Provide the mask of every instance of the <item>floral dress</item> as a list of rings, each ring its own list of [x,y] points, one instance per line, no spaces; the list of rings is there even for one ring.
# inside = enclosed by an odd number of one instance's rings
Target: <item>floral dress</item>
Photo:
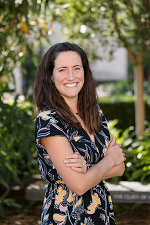
[[[67,124],[65,123],[60,115],[53,111],[49,110],[39,113],[39,114],[36,120],[35,135],[38,157],[38,161],[40,174],[42,178],[48,182],[48,185],[45,193],[42,212],[41,217],[41,225],[56,225],[54,224],[63,225],[116,225],[115,221],[112,202],[110,194],[108,189],[104,180],[89,190],[84,194],[80,196],[70,190],[63,181],[60,175],[57,171],[52,162],[44,146],[40,142],[40,137],[57,136],[62,136],[67,138],[73,151],[78,153],[83,156],[86,161],[88,165],[97,163],[104,157],[107,147],[109,143],[110,139],[109,133],[107,125],[107,121],[103,114],[102,124],[103,122],[103,130],[100,131],[94,134],[95,138],[95,144],[90,137],[82,127],[79,130],[75,131]],[[102,113],[101,109],[99,112]]]

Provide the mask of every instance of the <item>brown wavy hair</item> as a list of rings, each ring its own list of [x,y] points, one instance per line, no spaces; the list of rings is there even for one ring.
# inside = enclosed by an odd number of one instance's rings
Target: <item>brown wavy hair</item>
[[[101,116],[98,111],[96,93],[95,84],[86,54],[83,49],[81,49],[78,45],[67,42],[58,43],[49,48],[49,49],[45,54],[42,59],[37,69],[35,78],[34,91],[34,99],[35,107],[40,111],[49,110],[53,110],[57,112],[63,119],[67,123],[75,130],[79,129],[81,127],[80,123],[74,115],[68,105],[60,94],[56,88],[54,83],[52,79],[54,66],[55,66],[55,60],[59,53],[69,51],[74,51],[80,55],[82,63],[84,70],[84,84],[81,90],[78,95],[78,103],[77,107],[78,111],[78,115],[83,119],[84,123],[90,134],[100,131],[102,129]]]

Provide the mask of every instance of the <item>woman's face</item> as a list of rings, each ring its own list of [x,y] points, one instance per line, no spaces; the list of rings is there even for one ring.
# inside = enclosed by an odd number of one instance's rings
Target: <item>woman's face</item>
[[[82,88],[84,84],[84,71],[82,63],[81,58],[78,53],[77,53],[73,51],[69,51],[65,52],[61,52],[56,58],[54,63],[53,76],[53,80],[57,89],[61,95],[66,101],[67,102],[74,99],[76,100],[78,99],[78,95]]]

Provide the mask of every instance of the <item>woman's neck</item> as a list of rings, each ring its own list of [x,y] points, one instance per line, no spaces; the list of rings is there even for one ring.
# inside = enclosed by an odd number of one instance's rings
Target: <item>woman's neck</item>
[[[67,102],[65,98],[65,100],[66,102],[70,108],[74,115],[77,115],[78,111],[77,107],[78,99],[73,99],[75,100],[72,99],[68,100],[67,98]]]

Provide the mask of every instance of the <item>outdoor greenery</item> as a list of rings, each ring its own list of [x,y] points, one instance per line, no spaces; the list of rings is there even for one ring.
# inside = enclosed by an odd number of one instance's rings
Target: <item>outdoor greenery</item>
[[[149,71],[150,20],[150,2],[146,0],[114,0],[110,1],[100,0],[91,0],[87,1],[83,0],[54,0],[2,0],[0,3],[0,100],[0,202],[0,216],[4,215],[3,204],[16,207],[20,207],[13,199],[7,198],[13,184],[19,184],[24,189],[33,174],[38,173],[37,155],[35,147],[34,132],[34,123],[32,115],[33,101],[31,96],[23,101],[19,100],[18,95],[13,101],[4,102],[3,94],[7,92],[12,93],[15,90],[9,90],[8,85],[10,80],[15,83],[12,72],[18,60],[22,63],[22,70],[24,74],[25,87],[29,87],[33,82],[33,76],[38,64],[39,54],[44,39],[50,44],[48,36],[53,34],[53,27],[54,21],[58,21],[62,23],[63,27],[63,33],[67,39],[76,43],[85,49],[90,60],[104,58],[109,60],[113,57],[113,53],[117,47],[123,46],[127,49],[132,65],[131,71],[135,70],[139,77],[143,75],[143,60],[145,69]],[[111,96],[99,99],[100,106],[104,112],[107,120],[112,120],[109,124],[110,129],[117,142],[121,144],[126,154],[126,170],[123,179],[145,182],[150,182],[150,115],[150,87],[149,82],[144,82],[144,97],[146,113],[146,129],[137,140],[135,129],[135,120],[134,116],[135,112],[134,103],[135,99],[134,92],[134,83],[124,81],[111,84]],[[143,97],[143,92],[140,92],[142,99]],[[107,89],[108,85],[103,85]],[[100,50],[103,45],[103,51]],[[27,89],[24,90],[26,95]]]
[[[124,95],[127,97],[125,98],[132,96],[133,99],[134,91],[134,82],[127,79],[125,80],[117,81],[113,82],[103,83],[103,91],[109,92],[110,94],[108,95],[113,96]],[[145,96],[150,96],[150,80],[148,81],[144,81],[143,86],[144,84],[144,91],[143,89],[144,96],[147,95]],[[147,71],[148,73],[148,70]],[[149,73],[150,75],[150,72]]]
[[[115,138],[117,143],[121,145],[126,155],[126,159],[125,163],[126,167],[123,177],[124,177],[124,180],[131,181],[138,181],[144,183],[149,183],[150,181],[150,143],[149,139],[150,135],[150,124],[148,121],[146,124],[146,129],[137,140],[136,138],[134,126],[131,126],[122,132],[122,130],[115,127],[118,122],[117,118],[116,120],[110,121],[109,124],[109,128],[113,137]],[[118,181],[118,178],[113,178],[112,181]]]
[[[9,199],[7,196],[13,184],[18,184],[25,188],[29,180],[33,174],[39,173],[38,169],[37,156],[35,147],[34,132],[34,124],[32,114],[32,109],[33,105],[28,101],[18,102],[17,97],[14,102],[10,103],[4,103],[0,100],[0,121],[2,121],[0,124],[0,171],[1,171],[0,178],[0,188],[3,193],[0,197],[0,215],[4,215],[3,206],[5,204],[17,207],[19,206],[13,199]],[[135,136],[135,132],[133,124],[134,116],[132,110],[134,110],[133,103],[133,98],[132,96],[128,103],[122,96],[118,102],[118,106],[115,99],[119,99],[119,96],[116,95],[112,101],[112,98],[107,98],[107,101],[103,99],[103,103],[100,102],[100,105],[103,110],[105,115],[108,120],[110,120],[109,116],[112,114],[112,110],[118,112],[123,111],[119,114],[114,114],[113,117],[118,119],[109,122],[109,128],[114,138],[116,139],[117,143],[120,143],[126,154],[126,170],[124,175],[122,179],[127,180],[132,180],[144,182],[149,182],[150,164],[150,143],[149,139],[150,133],[150,124],[147,122],[147,128],[143,134],[141,135],[139,141]],[[129,120],[130,116],[129,112],[126,111],[126,106],[128,106],[127,108],[131,110],[131,120]],[[113,178],[112,181],[119,181],[119,178]]]
[[[4,104],[1,100],[0,103],[0,162],[0,190],[3,194],[0,197],[0,215],[4,215],[4,213],[2,205],[5,204],[14,206],[18,207],[14,200],[7,198],[7,196],[10,190],[12,185],[16,184],[21,185],[22,189],[26,187],[27,183],[33,174],[38,173],[37,158],[35,149],[34,130],[34,124],[32,118],[32,104],[29,102],[17,103],[17,97],[14,102],[10,104]]]
[[[118,119],[117,128],[120,129],[124,130],[129,127],[132,126],[136,127],[135,126],[135,110],[134,106],[135,102],[134,101],[135,97],[133,96],[129,96],[121,95],[115,94],[117,95],[112,95],[107,97],[103,97],[99,98],[99,104],[105,115],[108,121],[111,120]],[[144,99],[145,106],[146,112],[146,120],[150,121],[150,96],[145,96]],[[118,92],[117,90],[114,92]]]
[[[11,101],[5,102],[4,93],[12,93],[16,90],[9,90],[8,85],[10,81],[15,85],[15,81],[12,73],[17,62],[21,62],[22,66],[22,70],[25,76],[25,87],[30,86],[33,81],[33,74],[38,65],[38,60],[37,53],[39,52],[41,43],[45,40],[49,42],[47,32],[50,28],[50,23],[51,19],[48,13],[46,18],[45,11],[49,6],[52,1],[44,0],[2,0],[0,3],[0,78],[0,172],[0,215],[4,216],[3,204],[10,205],[17,207],[20,207],[14,200],[7,197],[12,185],[16,182],[24,188],[32,174],[37,173],[38,169],[35,147],[34,134],[34,126],[32,118],[32,106],[33,108],[32,98],[29,100],[32,102],[25,101],[19,104],[17,95],[15,101],[9,102]],[[27,66],[32,63],[32,69]],[[26,94],[27,90],[25,88],[24,93]],[[27,85],[29,81],[30,85]]]
[[[38,60],[37,53],[39,52],[41,44],[46,41],[50,44],[47,33],[49,31],[50,27],[51,20],[50,15],[50,10],[48,12],[49,4],[53,2],[52,0],[2,0],[0,3],[0,64],[0,77],[1,81],[10,82],[11,80],[15,85],[15,80],[13,78],[13,74],[12,72],[17,62],[21,62],[22,66],[22,70],[27,77],[28,70],[27,65],[25,66],[24,62],[30,55],[30,62],[33,62],[36,69],[38,65]],[[26,85],[28,82],[26,78]],[[31,80],[28,75],[29,80]],[[46,14],[46,10],[48,11]]]
[[[136,124],[136,131],[137,137],[144,129],[145,111],[143,99],[143,79],[144,75],[143,66],[143,62],[149,50],[150,38],[150,2],[146,0],[113,0],[109,1],[103,0],[94,0],[90,1],[80,0],[65,0],[65,4],[63,0],[56,0],[52,7],[55,9],[52,16],[63,24],[63,31],[69,40],[76,42],[83,46],[93,59],[97,58],[111,58],[117,47],[121,46],[126,48],[134,69],[135,84],[135,88],[134,92],[136,96],[135,106]]]

